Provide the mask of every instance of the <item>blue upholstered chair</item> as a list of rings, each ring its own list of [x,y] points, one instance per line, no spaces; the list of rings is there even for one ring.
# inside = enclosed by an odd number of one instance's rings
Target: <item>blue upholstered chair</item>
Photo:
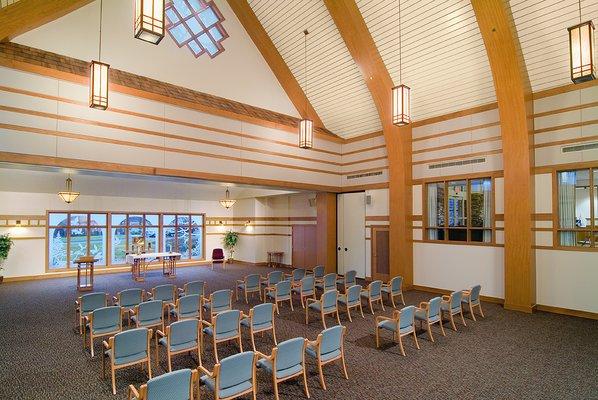
[[[362,285],[353,285],[347,289],[345,294],[339,294],[338,299],[339,303],[345,306],[350,322],[352,322],[352,319],[350,310],[353,308],[359,308],[362,318],[364,318],[363,310],[362,306],[361,297]]]
[[[383,284],[381,290],[383,294],[387,294],[391,302],[393,308],[396,308],[395,302],[394,298],[400,295],[402,304],[405,305],[405,303],[402,291],[402,286],[403,278],[400,276],[396,276],[390,280],[388,284]]]
[[[195,294],[200,296],[201,299],[205,294],[206,282],[197,280],[199,281],[191,281],[184,284],[183,288],[179,288],[179,297]]]
[[[372,315],[374,314],[373,305],[374,302],[379,302],[381,306],[383,311],[385,311],[385,308],[383,302],[381,289],[382,287],[382,281],[376,280],[369,284],[367,289],[363,289],[361,293],[361,297],[367,300],[371,311]]]
[[[132,385],[129,386],[128,395],[128,400],[194,400],[194,387],[197,380],[197,371],[189,369],[183,369],[167,373],[151,379],[145,384],[141,385],[139,391]]]
[[[292,292],[298,294],[300,298],[301,302],[302,308],[305,308],[305,299],[310,298],[315,299],[315,279],[313,275],[308,275],[301,279],[298,286],[292,288]]]
[[[253,350],[256,351],[255,340],[255,334],[261,332],[272,331],[273,338],[276,345],[277,343],[274,321],[274,304],[270,303],[263,303],[255,306],[249,310],[249,316],[243,315],[244,318],[241,321],[241,325],[249,328]]]
[[[273,288],[276,284],[284,279],[284,273],[281,271],[273,271],[269,273],[268,273],[266,277],[262,277],[261,280],[261,286],[263,287],[264,291],[264,293],[268,287],[269,288]]]
[[[125,312],[127,314],[127,318],[128,326],[130,325],[131,310],[137,305],[143,301],[143,290],[139,288],[132,288],[130,289],[122,290],[115,295],[117,296],[113,296],[113,305],[121,307],[121,312],[124,316]]]
[[[232,309],[232,291],[228,289],[224,289],[213,292],[209,295],[208,299],[204,299],[202,307],[204,311],[208,313],[211,319],[220,312],[226,311]]]
[[[200,338],[201,342],[201,346],[203,349],[203,335],[205,334],[212,337],[215,359],[218,364],[218,358],[217,345],[218,343],[237,339],[240,351],[243,353],[241,333],[241,326],[240,322],[242,313],[238,310],[228,310],[219,313],[213,316],[212,323],[204,320],[201,321],[202,325]]]
[[[320,289],[324,292],[337,289],[337,274],[335,273],[329,273],[324,276],[321,280],[317,281],[316,282],[316,289]]]
[[[307,370],[305,360],[305,351],[307,344],[307,339],[301,337],[297,337],[280,343],[277,347],[273,348],[272,352],[270,356],[257,352],[260,358],[257,363],[257,367],[271,374],[274,388],[275,399],[279,400],[278,387],[278,383],[297,377],[302,375],[305,394],[308,398],[310,397],[307,382]]]
[[[326,386],[322,367],[337,360],[341,360],[345,377],[347,380],[348,377],[345,360],[344,349],[344,338],[346,331],[346,327],[339,325],[324,330],[320,333],[315,341],[309,341],[306,350],[308,355],[315,358],[317,362],[321,386],[326,391]]]
[[[227,357],[216,363],[212,372],[200,365],[198,369],[201,374],[200,383],[206,386],[213,394],[215,400],[226,399],[233,399],[252,392],[254,400],[256,399],[257,393],[256,368],[257,355],[251,351],[247,351]]]
[[[443,295],[441,305],[441,319],[443,318],[444,314],[448,314],[449,319],[452,327],[454,331],[458,331],[454,322],[454,315],[459,314],[465,327],[466,324],[463,313],[462,304],[462,291],[456,291],[448,295]]]
[[[131,319],[137,328],[145,327],[146,328],[152,328],[156,330],[160,329],[164,332],[163,304],[162,300],[156,300],[152,301],[143,302],[136,306],[131,312],[132,314]]]
[[[76,319],[79,325],[79,333],[83,334],[84,317],[88,316],[93,310],[107,306],[107,294],[103,292],[95,292],[82,295],[75,302],[75,309]]]
[[[420,347],[417,338],[414,319],[416,307],[414,306],[407,306],[400,310],[394,310],[392,318],[381,316],[376,317],[376,329],[375,333],[376,337],[376,347],[379,348],[379,331],[383,329],[393,332],[393,340],[398,339],[402,355],[405,356],[405,353],[401,337],[412,334],[417,348],[418,350]]]
[[[296,268],[295,270],[294,268],[290,274],[285,274],[287,280],[290,280],[292,286],[296,286],[300,284],[301,279],[306,276],[306,270],[302,268]]]
[[[166,333],[158,330],[157,334],[160,338],[158,341],[159,345],[165,348],[167,353],[168,371],[172,371],[172,356],[178,354],[188,352],[197,351],[198,363],[200,362],[201,353],[200,324],[199,320],[195,319],[190,319],[174,322],[166,327]],[[156,359],[159,360],[158,348],[156,350]]]
[[[114,336],[110,337],[108,341],[103,341],[102,361],[102,378],[105,379],[105,359],[107,356],[110,362],[112,383],[112,392],[116,395],[115,370],[135,365],[141,364],[141,368],[145,363],[147,366],[149,379],[152,378],[150,355],[150,340],[152,335],[152,331],[145,328],[137,328],[118,333]]]
[[[426,324],[428,334],[432,342],[434,342],[434,340],[431,328],[432,324],[438,323],[441,329],[442,335],[446,337],[441,318],[440,311],[440,307],[442,300],[440,297],[435,297],[427,302],[421,302],[419,306],[415,312],[415,320],[420,321],[421,325]]]
[[[321,280],[324,276],[325,274],[325,267],[321,265],[317,265],[311,270],[307,270],[306,273],[312,275],[313,275],[314,279],[317,281]]]
[[[321,295],[320,300],[311,299],[311,298],[307,300],[308,303],[305,312],[305,316],[306,324],[309,324],[309,311],[310,309],[320,313],[322,321],[324,328],[326,328],[325,316],[329,314],[336,314],[338,324],[340,325],[340,319],[337,300],[338,298],[338,290],[332,290],[325,292]]]
[[[235,288],[235,297],[238,302],[239,298],[238,293],[241,289],[244,293],[245,301],[248,305],[248,295],[251,293],[258,293],[259,300],[262,300],[261,289],[260,282],[261,278],[259,274],[252,274],[245,276],[243,280],[237,280]]]
[[[477,285],[468,290],[464,290],[463,293],[461,303],[462,301],[462,305],[468,305],[470,313],[474,321],[476,321],[474,310],[475,306],[479,308],[480,314],[483,318],[484,316],[481,305],[480,296],[481,289],[481,285]]]
[[[356,284],[356,276],[357,272],[354,270],[348,270],[341,278],[337,279],[337,284],[341,285],[343,294],[345,292],[347,288]]]
[[[110,336],[122,331],[122,326],[121,309],[117,306],[109,306],[96,309],[88,315],[84,317],[85,322],[85,327],[83,335],[83,346],[86,350],[86,335],[89,331],[89,343],[92,357],[94,357],[94,339],[100,337]]]
[[[274,302],[277,314],[279,314],[279,303],[285,301],[289,301],[290,305],[292,311],[294,311],[292,300],[291,291],[291,280],[284,280],[279,282],[273,287],[267,287],[265,290],[265,301],[269,299],[273,300]]]
[[[177,299],[175,304],[171,304],[170,314],[178,320],[193,319],[201,319],[201,305],[200,296],[197,294],[192,294],[181,297]]]
[[[174,303],[176,298],[178,298],[176,285],[172,284],[166,284],[162,285],[159,285],[153,288],[148,292],[149,300],[159,300],[163,302],[163,309],[166,310],[170,307],[170,304]],[[168,315],[168,322],[170,322],[170,315]]]

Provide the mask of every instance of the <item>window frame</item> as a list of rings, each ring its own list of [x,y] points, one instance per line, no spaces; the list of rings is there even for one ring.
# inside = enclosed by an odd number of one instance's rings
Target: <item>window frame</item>
[[[496,208],[495,176],[492,174],[485,173],[477,175],[462,175],[441,177],[426,179],[422,180],[422,242],[435,243],[487,246],[496,246],[496,232],[498,229],[496,226]],[[471,181],[489,179],[491,183],[490,197],[491,197],[490,227],[486,228],[482,227],[474,227],[471,225],[472,221],[471,206]],[[449,227],[449,208],[448,210],[449,182],[466,181],[467,189],[467,201],[466,226],[462,227]],[[428,207],[428,184],[443,184],[444,188],[444,214],[445,226],[432,226],[429,224]],[[477,241],[471,241],[471,231],[491,231],[491,238],[489,242]],[[466,230],[466,240],[449,240],[449,232],[451,230]],[[432,229],[444,230],[444,239],[429,239],[428,231]]]
[[[553,248],[570,251],[598,251],[598,224],[595,223],[598,218],[598,210],[595,209],[594,204],[595,196],[598,196],[598,189],[596,189],[597,182],[594,179],[594,174],[598,172],[598,164],[594,163],[584,164],[572,165],[568,168],[557,168],[553,169],[552,201],[553,205],[552,232],[553,230]],[[563,172],[576,172],[585,170],[589,171],[589,193],[590,223],[589,227],[581,228],[560,228],[560,209],[561,205],[559,201],[559,174]],[[589,233],[590,243],[588,247],[582,246],[567,246],[561,244],[560,237],[560,232],[575,232],[577,241],[577,233],[584,232]]]
[[[192,227],[191,221],[193,216],[201,216],[203,224],[195,226],[201,228],[202,232],[201,238],[202,254],[200,258],[191,258],[192,247],[191,246],[191,230],[189,241],[189,252],[188,257],[182,254],[181,261],[185,263],[201,262],[206,260],[206,213],[186,213],[139,211],[141,212],[125,211],[53,210],[46,210],[45,273],[72,271],[76,270],[76,266],[70,266],[70,237],[72,228],[83,227],[88,228],[87,243],[87,252],[89,253],[90,246],[91,228],[102,228],[106,230],[106,244],[105,248],[106,256],[106,264],[96,265],[96,267],[109,269],[127,266],[126,262],[117,264],[112,263],[112,241],[113,237],[112,232],[112,228],[124,228],[126,233],[125,251],[129,253],[129,229],[138,227],[142,229],[144,237],[146,233],[146,227],[154,228],[158,228],[158,237],[157,242],[158,248],[151,250],[154,252],[162,252],[163,222],[163,215],[173,215],[178,218],[179,215],[185,216],[189,216],[189,227]],[[61,228],[66,229],[67,237],[66,245],[67,259],[66,266],[59,268],[50,268],[50,229]],[[68,225],[62,226],[50,225],[50,214],[67,214]],[[87,214],[87,225],[75,226],[71,226],[70,215]],[[90,216],[95,214],[101,214],[106,215],[106,225],[90,225],[91,220]],[[125,215],[127,225],[112,225],[112,215]],[[158,225],[147,225],[144,218],[148,215],[156,215],[158,218]],[[130,225],[129,216],[142,216],[143,220],[143,225]]]

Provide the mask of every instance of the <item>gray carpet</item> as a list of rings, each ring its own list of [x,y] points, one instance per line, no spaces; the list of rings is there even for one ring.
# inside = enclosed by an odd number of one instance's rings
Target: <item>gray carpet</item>
[[[340,321],[348,327],[346,351],[350,380],[345,380],[339,365],[325,366],[327,392],[320,388],[315,364],[309,360],[309,386],[312,398],[361,399],[598,399],[598,321],[562,316],[541,312],[531,315],[506,311],[494,304],[483,303],[486,318],[474,322],[466,315],[467,327],[458,322],[458,333],[448,329],[446,338],[441,336],[438,327],[434,328],[436,343],[430,342],[424,332],[419,333],[421,350],[417,350],[410,339],[405,340],[407,357],[401,356],[398,346],[391,343],[389,334],[384,336],[381,350],[375,349],[374,316],[356,317],[351,324],[343,314]],[[125,399],[128,384],[141,385],[147,378],[137,367],[117,372],[117,396],[111,394],[110,381],[100,379],[100,357],[93,359],[82,350],[81,338],[75,331],[73,304],[76,294],[73,278],[0,285],[0,399]],[[251,272],[267,273],[268,269],[233,265],[224,272],[218,270],[213,272],[207,268],[180,268],[175,282],[180,286],[186,281],[200,279],[208,281],[208,291],[233,287],[234,281]],[[315,315],[309,326],[304,325],[304,313],[296,308],[293,314],[287,306],[282,306],[280,317],[276,319],[278,340],[301,336],[314,340],[322,327]],[[124,288],[139,286],[148,289],[165,281],[159,271],[151,271],[145,283],[135,284],[127,273],[96,276],[95,290],[113,293]],[[281,399],[304,398],[301,386],[293,381],[280,385]],[[274,399],[269,377],[258,371],[259,398]],[[196,360],[186,355],[175,357],[173,368],[196,367]],[[405,295],[407,304],[416,304],[430,298],[430,293],[410,292]],[[272,346],[270,337],[258,338],[257,345],[262,352],[269,352]],[[219,355],[223,357],[236,353],[236,348],[232,344],[219,347]],[[201,359],[209,368],[214,364],[213,355],[209,346]],[[234,305],[245,312],[249,309],[243,301]],[[153,369],[155,374],[164,372],[165,364],[163,356],[160,370]],[[386,312],[377,311],[376,315],[391,315],[391,310],[388,306]],[[251,349],[249,338],[245,334],[244,347]],[[206,391],[202,391],[202,398],[212,398]]]

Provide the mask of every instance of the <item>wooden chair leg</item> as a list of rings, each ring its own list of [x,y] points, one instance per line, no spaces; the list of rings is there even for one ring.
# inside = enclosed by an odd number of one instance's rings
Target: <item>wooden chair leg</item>
[[[321,313],[322,324],[323,324],[324,329],[327,329],[325,317],[325,314]]]
[[[218,355],[217,350],[217,344],[214,339],[213,345],[214,349],[214,352],[216,363],[219,363]]]
[[[170,351],[171,350],[167,349],[167,355],[168,367],[168,371],[171,372],[172,372],[171,356]]]
[[[243,352],[242,341],[241,335],[239,335],[238,339],[240,352],[242,353]]]
[[[460,315],[463,323],[465,327],[466,325],[467,327],[466,322],[464,318],[463,309],[462,307],[461,307]]]
[[[401,353],[404,356],[406,356],[403,345],[401,336],[400,335],[399,333],[398,335],[398,339],[400,347]]]
[[[111,368],[111,373],[112,385],[112,389],[113,395],[116,395],[115,375],[115,369],[113,368]]]
[[[360,301],[359,305],[360,311],[362,318],[365,318],[363,311],[362,304]]]
[[[482,310],[481,301],[480,301],[478,305],[480,312],[481,315],[484,319],[485,317]]]
[[[376,344],[376,348],[379,348],[379,330],[377,326],[375,329]]]
[[[446,336],[443,325],[442,320],[443,319],[441,319],[439,324],[441,329],[442,335],[445,336]]]
[[[382,296],[381,295],[379,302],[380,300],[381,307],[383,311],[385,311],[385,307],[384,305]]]
[[[151,361],[149,356],[148,355],[147,361],[148,375],[149,379],[153,379],[152,378]]]
[[[432,342],[434,342],[434,339],[432,333],[431,326],[429,322],[428,320],[427,325],[428,334]]]
[[[449,311],[449,316],[451,325],[454,331],[457,331],[456,324],[455,326],[453,314]]]
[[[344,349],[341,357],[342,364],[345,377],[347,380],[349,379],[346,367],[345,357],[344,354]]]
[[[470,313],[471,315],[473,320],[476,321],[477,321],[475,316],[472,303],[471,302],[469,303]]]
[[[308,319],[309,321],[309,310],[307,307],[305,310],[305,322],[307,326],[309,324]]]
[[[349,321],[352,322],[351,311],[351,309],[348,305],[347,308],[347,312]]]
[[[320,360],[317,361],[318,366],[319,378],[321,386],[324,389],[322,390],[326,390],[326,386],[324,378],[323,373],[322,365]]]
[[[93,335],[90,334],[90,344],[91,356],[93,359],[94,355],[94,344]]]
[[[403,294],[401,291],[400,296],[401,294],[401,300],[403,305],[405,305],[404,296],[403,298]]]
[[[272,332],[275,345],[277,345],[277,339],[275,329],[274,323],[273,325]]]
[[[292,297],[289,299],[291,310],[294,311],[292,299]]]
[[[248,301],[248,294],[246,290],[245,293],[245,300],[246,304],[250,303]]]
[[[392,293],[391,291],[389,294],[389,295],[391,302],[393,308],[397,308],[396,307],[393,294]]]
[[[309,399],[310,397],[310,395],[307,384],[307,369],[305,364],[303,367],[303,374],[304,390],[307,398]]]
[[[369,303],[370,310],[372,315],[374,315],[373,304],[372,300],[370,298]]]
[[[278,385],[277,380],[275,374],[275,372],[273,372],[273,385],[275,397],[275,400],[279,400]]]
[[[336,313],[338,325],[341,325],[340,317],[338,307]]]
[[[256,347],[254,337],[254,333],[252,332],[254,331],[250,332],[252,347],[254,352],[256,351]]]
[[[414,325],[413,334],[414,339],[416,346],[416,348],[419,350],[420,349],[417,336],[415,328],[415,327]]]

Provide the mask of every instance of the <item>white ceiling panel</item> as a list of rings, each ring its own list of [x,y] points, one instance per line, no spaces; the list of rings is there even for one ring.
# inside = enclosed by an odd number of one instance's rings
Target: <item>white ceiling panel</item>
[[[469,0],[401,0],[402,60],[402,82],[412,88],[412,120],[420,120],[496,101],[492,76],[484,45],[471,4]],[[401,83],[400,70],[398,20],[399,0],[357,0],[358,5],[386,66],[395,84]]]
[[[301,86],[326,127],[337,135],[345,138],[381,130],[381,125],[378,113],[362,75],[347,49],[324,3],[319,0],[249,0],[250,5],[293,74]],[[308,39],[308,73],[307,88],[304,76],[304,37],[303,30],[307,28],[310,33]]]
[[[571,83],[569,68],[569,48],[567,27],[580,23],[579,16],[578,0],[509,0],[510,5],[532,87],[534,92]],[[598,23],[598,0],[581,0],[582,21],[593,20],[594,24]]]

